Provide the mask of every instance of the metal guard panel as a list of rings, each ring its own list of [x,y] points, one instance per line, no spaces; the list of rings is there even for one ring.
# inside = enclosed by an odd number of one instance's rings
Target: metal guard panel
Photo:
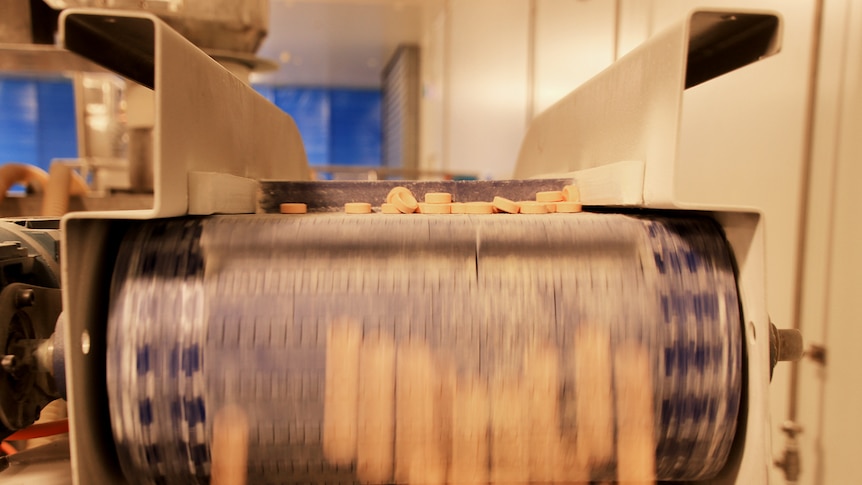
[[[197,171],[222,173],[253,179],[307,180],[310,175],[302,140],[294,120],[249,87],[154,15],[146,13],[83,9],[69,9],[62,12],[60,23],[62,42],[66,48],[136,82],[155,90],[155,126],[153,132],[154,208],[149,212],[113,216],[120,217],[151,218],[180,216],[188,212],[188,173]]]
[[[548,174],[561,175],[623,161],[644,162],[643,187],[639,194],[629,194],[628,199],[638,199],[637,206],[668,208],[677,206],[673,190],[677,157],[683,90],[694,86],[774,54],[780,50],[780,17],[774,13],[709,10],[694,10],[682,21],[655,36],[576,89],[535,118],[522,143],[515,171],[515,178],[542,177]]]

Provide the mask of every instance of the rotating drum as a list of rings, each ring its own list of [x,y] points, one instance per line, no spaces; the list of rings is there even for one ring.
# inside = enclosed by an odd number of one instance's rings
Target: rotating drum
[[[124,474],[134,483],[206,483],[212,473],[214,422],[240,422],[249,483],[368,483],[561,482],[622,479],[699,480],[715,476],[726,463],[736,432],[742,381],[741,317],[732,256],[719,226],[709,218],[584,213],[580,214],[357,216],[338,214],[223,216],[146,222],[129,232],[121,248],[114,275],[108,334],[108,386],[112,427]]]

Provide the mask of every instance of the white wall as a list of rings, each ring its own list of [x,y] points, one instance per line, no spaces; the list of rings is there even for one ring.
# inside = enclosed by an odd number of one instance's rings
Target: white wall
[[[421,81],[419,119],[419,165],[421,169],[434,171],[443,170],[444,142],[445,131],[443,98],[446,75],[446,10],[444,2],[434,2],[425,6],[422,15],[422,33],[420,39],[420,71]]]
[[[512,175],[522,137],[532,117],[613,61],[615,0],[449,0],[427,5],[423,22],[422,51],[423,60],[422,139],[420,146],[420,162],[425,169],[471,172],[481,177],[506,178]]]
[[[538,114],[582,83],[601,71],[614,61],[615,26],[615,0],[574,1],[570,0],[536,0],[534,9],[531,50],[533,82],[532,88],[533,104],[530,116]]]
[[[862,483],[862,469],[859,465],[858,440],[862,432],[862,418],[858,415],[862,405],[862,380],[858,375],[860,360],[857,342],[862,338],[862,315],[858,301],[862,291],[862,258],[859,249],[862,244],[862,231],[858,222],[858,208],[862,206],[862,193],[857,189],[862,177],[862,139],[859,135],[862,130],[862,5],[852,0],[826,0],[823,9],[824,26],[817,87],[817,100],[808,210],[809,229],[806,240],[805,281],[802,311],[802,326],[807,338],[826,345],[827,353],[826,366],[804,365],[801,369],[799,415],[805,429],[803,448],[808,465],[804,472],[804,484]]]
[[[528,54],[527,43],[529,4],[528,0],[451,0],[449,4],[448,17],[447,81],[444,89],[445,123],[445,141],[444,168],[472,171],[484,176],[505,177],[511,172],[527,119],[527,70]]]

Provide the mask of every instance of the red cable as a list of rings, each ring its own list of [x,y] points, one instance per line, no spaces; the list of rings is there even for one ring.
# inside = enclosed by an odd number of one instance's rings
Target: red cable
[[[0,450],[5,453],[5,454],[10,456],[16,454],[17,450],[10,443],[3,441],[4,442],[0,442]]]
[[[6,441],[26,440],[45,437],[69,432],[68,418],[50,422],[32,425],[16,432],[6,438]]]

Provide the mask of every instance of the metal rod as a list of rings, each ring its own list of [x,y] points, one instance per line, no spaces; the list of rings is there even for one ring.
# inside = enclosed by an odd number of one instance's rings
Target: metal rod
[[[793,291],[793,310],[791,318],[791,328],[801,330],[801,316],[803,300],[804,283],[806,279],[806,237],[809,227],[809,220],[808,207],[810,200],[811,185],[810,181],[812,176],[814,152],[814,121],[818,84],[818,71],[823,17],[822,12],[823,0],[817,0],[814,13],[810,64],[808,97],[806,107],[806,117],[808,123],[804,140],[804,157],[802,171],[803,175],[800,190],[799,215],[799,223],[796,237],[798,248],[796,257],[797,275]],[[787,419],[795,422],[797,418],[797,411],[799,371],[799,362],[791,362],[788,410]]]

